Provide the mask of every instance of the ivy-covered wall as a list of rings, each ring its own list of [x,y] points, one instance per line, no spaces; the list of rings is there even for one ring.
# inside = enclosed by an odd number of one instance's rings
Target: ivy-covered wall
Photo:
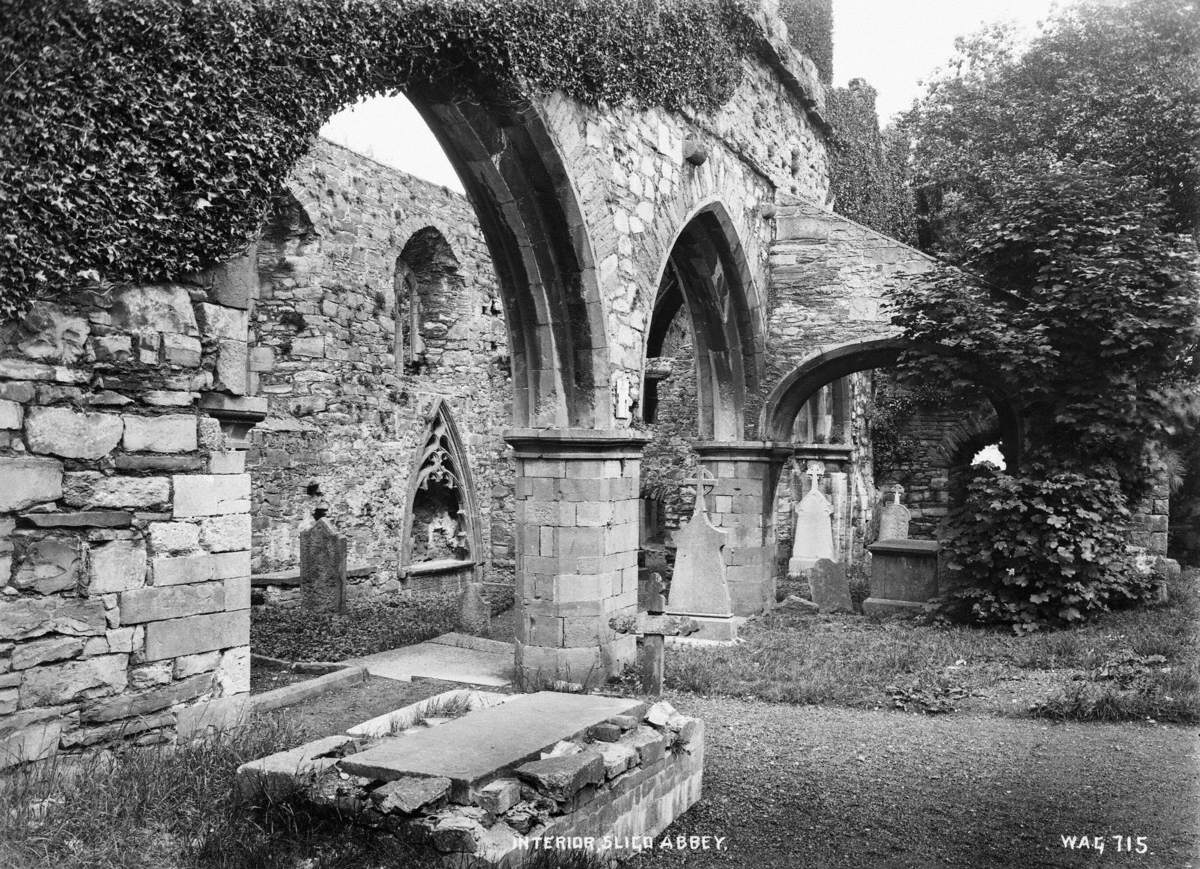
[[[915,198],[906,172],[907,145],[900,128],[889,128],[881,133],[876,110],[876,91],[862,79],[852,79],[847,88],[832,88],[828,93],[828,112],[833,131],[829,147],[831,186],[834,209],[839,213],[880,232],[909,244],[916,243]]]

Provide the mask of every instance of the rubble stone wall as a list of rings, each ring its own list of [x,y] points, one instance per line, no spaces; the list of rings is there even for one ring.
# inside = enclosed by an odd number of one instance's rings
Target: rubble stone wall
[[[194,282],[125,287],[37,305],[22,319],[0,327],[0,406],[3,418],[0,451],[0,766],[122,737],[145,745],[170,738],[184,705],[249,691],[250,515],[251,482],[236,433],[205,413],[247,408],[245,398],[211,392],[229,359],[246,359],[247,298],[229,272],[220,270]]]
[[[309,224],[291,232],[270,219],[258,249],[259,291],[250,324],[253,387],[267,399],[269,415],[253,432],[248,464],[253,477],[254,571],[266,573],[299,567],[298,532],[318,506],[348,539],[349,565],[375,567],[370,580],[352,585],[354,595],[400,589],[411,491],[410,482],[435,406],[444,398],[464,438],[465,461],[474,484],[482,551],[472,554],[490,575],[493,559],[511,569],[514,467],[500,434],[512,419],[508,340],[495,274],[473,210],[464,196],[375,162],[321,139],[290,177],[287,189]],[[450,274],[424,290],[417,326],[423,349],[412,362],[408,290],[397,276],[400,257],[417,258],[411,251],[427,236],[439,238],[451,260]]]

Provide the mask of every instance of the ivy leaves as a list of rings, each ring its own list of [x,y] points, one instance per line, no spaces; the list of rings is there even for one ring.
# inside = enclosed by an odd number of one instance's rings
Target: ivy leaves
[[[31,298],[112,282],[162,280],[200,269],[231,256],[256,234],[265,206],[328,116],[362,97],[436,84],[502,102],[521,93],[561,90],[578,100],[708,109],[727,101],[738,83],[755,26],[744,0],[165,0],[0,0],[0,131],[0,206],[8,221],[0,236],[0,317],[11,316]]]

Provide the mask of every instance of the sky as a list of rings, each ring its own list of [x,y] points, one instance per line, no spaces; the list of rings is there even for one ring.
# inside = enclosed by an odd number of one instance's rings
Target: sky
[[[843,86],[852,78],[865,78],[878,92],[877,107],[882,121],[909,107],[922,91],[918,84],[951,56],[955,38],[973,31],[990,21],[1011,20],[1030,32],[1049,11],[1053,0],[834,0],[834,85]],[[415,110],[403,97],[372,99],[339,113],[321,130],[322,135],[363,154],[417,176],[462,192],[462,186],[433,136]]]

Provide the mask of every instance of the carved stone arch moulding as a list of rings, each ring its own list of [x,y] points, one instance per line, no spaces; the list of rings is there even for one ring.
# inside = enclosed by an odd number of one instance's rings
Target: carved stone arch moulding
[[[476,494],[467,454],[448,402],[442,397],[431,408],[423,437],[418,443],[410,476],[401,545],[401,575],[407,575],[416,564],[447,561],[478,566],[482,560],[482,543]],[[444,553],[432,545],[435,537],[455,551]],[[436,522],[445,522],[447,517],[456,524],[451,534],[448,529],[434,526]],[[444,512],[431,520],[422,514]]]

